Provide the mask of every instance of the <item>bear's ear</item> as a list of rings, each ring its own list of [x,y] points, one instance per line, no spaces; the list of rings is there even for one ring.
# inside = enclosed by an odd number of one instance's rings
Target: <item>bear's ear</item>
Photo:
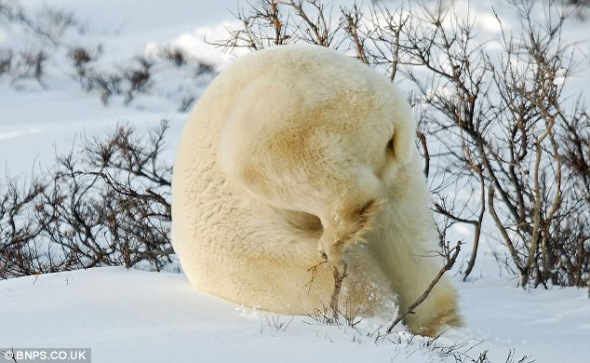
[[[389,146],[392,150],[396,160],[402,163],[406,163],[411,161],[416,151],[415,141],[416,135],[416,127],[413,118],[409,115],[403,115],[404,117],[394,122],[394,133]]]

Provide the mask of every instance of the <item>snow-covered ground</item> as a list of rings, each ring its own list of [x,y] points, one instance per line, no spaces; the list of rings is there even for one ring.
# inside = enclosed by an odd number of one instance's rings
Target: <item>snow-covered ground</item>
[[[325,325],[310,317],[281,316],[241,307],[221,299],[193,290],[185,276],[180,274],[147,272],[117,268],[99,268],[88,270],[12,279],[0,282],[1,311],[0,347],[91,347],[93,362],[327,362],[455,362],[453,354],[476,359],[482,351],[488,350],[491,362],[505,362],[511,349],[518,362],[525,354],[539,362],[586,362],[588,357],[588,338],[590,334],[590,306],[584,292],[573,289],[528,292],[515,288],[510,279],[481,279],[475,282],[459,284],[466,327],[448,331],[436,340],[413,336],[400,330],[386,341],[377,342],[367,335],[379,327],[377,322],[362,321],[356,328]]]
[[[511,350],[516,363],[525,355],[538,362],[587,362],[590,356],[590,303],[586,291],[571,288],[527,291],[516,288],[516,283],[493,259],[494,239],[487,235],[470,282],[463,282],[456,276],[466,327],[447,331],[436,340],[412,336],[401,329],[388,340],[377,343],[369,335],[379,326],[379,322],[363,321],[355,328],[325,325],[309,317],[279,316],[241,307],[194,290],[182,274],[127,271],[121,268],[103,268],[0,281],[0,348],[21,347],[91,347],[93,362],[150,362],[154,361],[191,362],[263,361],[308,362],[422,362],[455,361],[454,353],[468,363],[487,350],[491,362],[505,362]],[[164,118],[170,121],[167,157],[172,161],[176,142],[186,118],[186,111],[179,111],[179,102],[186,94],[197,96],[212,76],[194,77],[194,69],[188,66],[177,68],[158,62],[154,67],[155,85],[150,93],[139,95],[126,106],[122,96],[112,96],[105,107],[96,91],[87,93],[82,90],[65,54],[73,46],[104,47],[97,67],[123,69],[136,63],[135,56],[151,54],[166,47],[180,47],[201,61],[220,70],[238,55],[225,53],[204,41],[222,39],[226,36],[225,27],[232,25],[235,0],[180,0],[158,1],[134,0],[20,0],[0,0],[0,4],[18,4],[33,18],[46,7],[68,10],[78,22],[60,36],[57,45],[41,39],[26,28],[0,20],[0,52],[8,48],[18,51],[45,49],[49,56],[42,84],[33,79],[15,79],[0,75],[0,186],[5,177],[38,172],[40,165],[49,165],[57,154],[70,150],[78,135],[100,135],[122,121],[129,122],[139,129],[151,127]],[[489,6],[478,1],[470,11],[475,16],[482,36],[499,37],[499,30]],[[567,32],[577,41],[589,41],[590,23],[574,20]],[[586,85],[589,78],[587,65],[574,78],[574,84]],[[504,1],[494,4],[499,15],[507,13]],[[466,1],[455,1],[456,6],[463,6]]]

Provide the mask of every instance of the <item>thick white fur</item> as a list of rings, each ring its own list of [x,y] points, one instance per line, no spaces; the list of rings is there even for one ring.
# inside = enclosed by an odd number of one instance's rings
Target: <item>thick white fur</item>
[[[256,52],[237,61],[214,80],[195,107],[184,130],[175,165],[172,189],[173,244],[187,276],[197,288],[242,304],[280,313],[310,314],[329,306],[335,286],[334,266],[342,273],[347,268],[339,301],[341,309],[354,309],[364,315],[379,315],[392,318],[397,305],[403,311],[421,295],[441,266],[441,261],[434,256],[438,239],[429,207],[430,199],[415,143],[415,127],[410,108],[401,93],[384,78],[360,63],[334,51],[315,46],[289,45]],[[413,333],[435,335],[446,324],[458,324],[456,292],[444,277],[423,304],[405,322]]]

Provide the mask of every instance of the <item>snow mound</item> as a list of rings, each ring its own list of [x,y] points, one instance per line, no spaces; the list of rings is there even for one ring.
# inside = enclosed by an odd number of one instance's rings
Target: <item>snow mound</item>
[[[526,354],[540,362],[555,362],[566,357],[568,362],[583,362],[587,357],[587,339],[590,334],[590,309],[584,290],[562,289],[548,293],[541,291],[527,292],[517,289],[504,279],[459,284],[466,323],[466,328],[449,330],[437,339],[429,339],[398,330],[387,339],[376,343],[374,337],[367,336],[380,326],[374,321],[363,321],[355,327],[326,325],[311,317],[277,315],[246,308],[194,290],[183,274],[144,272],[116,267],[25,277],[0,281],[1,320],[0,339],[2,348],[42,347],[47,348],[92,348],[92,362],[115,362],[124,357],[126,362],[185,361],[212,362],[276,362],[344,362],[455,362],[455,355],[468,363],[486,349],[491,362],[505,361],[511,350],[517,361]]]

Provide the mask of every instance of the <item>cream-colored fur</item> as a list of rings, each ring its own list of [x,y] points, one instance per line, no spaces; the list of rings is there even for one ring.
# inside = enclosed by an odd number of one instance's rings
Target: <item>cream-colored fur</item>
[[[364,65],[334,51],[315,46],[289,45],[256,52],[237,61],[214,80],[196,105],[184,130],[175,165],[172,189],[173,244],[187,276],[197,288],[242,304],[280,313],[308,314],[331,305],[336,279],[344,277],[338,301],[340,308],[359,310],[361,315],[379,315],[392,319],[397,305],[403,312],[424,291],[442,265],[434,256],[438,239],[429,207],[429,195],[415,143],[415,127],[410,108],[402,94],[385,79]],[[435,335],[446,324],[458,324],[456,292],[444,277],[426,301],[407,317],[406,324],[413,333]]]

